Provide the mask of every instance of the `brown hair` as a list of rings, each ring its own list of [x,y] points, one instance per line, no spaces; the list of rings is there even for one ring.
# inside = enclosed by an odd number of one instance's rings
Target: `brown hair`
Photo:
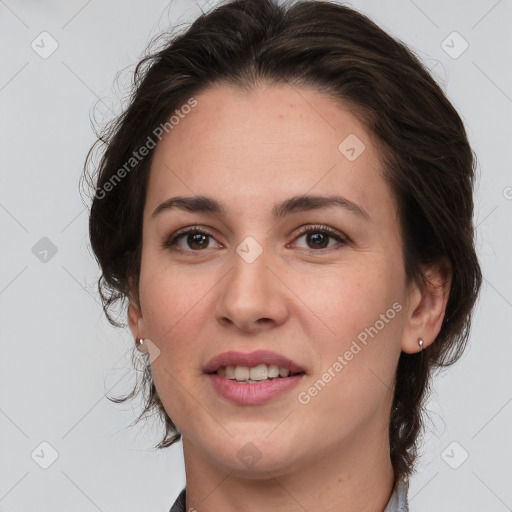
[[[451,289],[442,328],[434,343],[416,354],[401,353],[398,363],[389,434],[390,454],[396,478],[406,478],[413,472],[418,453],[418,439],[423,427],[422,414],[434,370],[453,364],[463,353],[469,334],[471,315],[481,284],[482,277],[474,246],[473,207],[472,195],[476,162],[461,119],[438,85],[411,50],[355,10],[329,1],[307,0],[280,5],[272,0],[226,0],[210,12],[199,16],[184,33],[165,37],[164,45],[143,58],[135,68],[132,96],[124,113],[109,124],[87,155],[85,170],[98,143],[105,145],[95,176],[85,176],[96,191],[91,207],[89,224],[91,245],[102,271],[98,286],[106,316],[113,325],[123,326],[109,314],[115,303],[130,298],[137,300],[142,238],[142,218],[152,151],[144,158],[133,160],[138,149],[148,144],[158,126],[164,126],[174,111],[211,84],[221,83],[248,89],[263,83],[313,87],[348,105],[363,121],[378,143],[387,181],[396,201],[402,227],[404,263],[408,282],[426,283],[420,266],[448,258],[452,267]],[[181,437],[162,405],[147,364],[140,385],[146,395],[143,410],[136,422],[152,409],[165,421],[165,436],[156,448],[168,447]],[[129,395],[112,401],[121,402],[136,395],[138,383]]]

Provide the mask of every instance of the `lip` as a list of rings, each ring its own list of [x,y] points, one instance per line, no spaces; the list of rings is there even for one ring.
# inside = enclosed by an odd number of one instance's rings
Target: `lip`
[[[265,350],[258,350],[252,352],[228,351],[213,357],[203,368],[203,372],[209,374],[213,374],[221,367],[241,365],[249,367],[253,367],[262,364],[273,364],[282,368],[286,368],[292,373],[296,373],[305,372],[305,370],[293,361],[286,357],[271,351]],[[260,386],[257,384],[248,384],[251,386]]]
[[[206,375],[216,392],[225,398],[238,404],[245,405],[255,405],[262,404],[293,388],[305,377],[305,373],[294,376],[283,378],[281,377],[272,379],[268,381],[253,384],[234,381],[214,373]]]

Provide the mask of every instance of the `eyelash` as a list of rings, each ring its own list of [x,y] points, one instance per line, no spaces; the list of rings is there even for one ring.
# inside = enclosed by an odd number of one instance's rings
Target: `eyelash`
[[[195,253],[199,256],[202,253],[206,251],[206,249],[198,250],[191,250],[183,249],[175,245],[179,239],[191,233],[207,235],[212,238],[215,236],[200,226],[191,226],[173,234],[162,243],[162,249],[172,250],[181,253]],[[321,249],[300,249],[312,253],[326,253],[334,250],[338,250],[349,243],[349,240],[341,236],[342,235],[327,226],[319,225],[313,225],[303,230],[297,235],[297,239],[304,235],[311,233],[318,233],[325,234],[332,238],[336,239],[340,244],[340,246],[336,248],[335,246]]]

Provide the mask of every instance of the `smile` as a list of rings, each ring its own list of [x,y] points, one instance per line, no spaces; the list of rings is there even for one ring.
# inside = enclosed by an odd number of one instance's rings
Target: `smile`
[[[254,367],[250,367],[241,365],[221,367],[217,370],[216,374],[238,382],[255,383],[280,378],[285,378],[291,376],[297,375],[304,372],[291,373],[289,369],[284,367],[280,367],[274,364],[260,364]]]

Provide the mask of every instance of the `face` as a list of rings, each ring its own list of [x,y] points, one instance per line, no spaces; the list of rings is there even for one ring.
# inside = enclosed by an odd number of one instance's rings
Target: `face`
[[[410,332],[408,322],[412,291],[406,287],[399,221],[392,195],[384,180],[378,152],[366,127],[338,102],[314,90],[262,85],[255,93],[219,85],[195,97],[197,105],[159,142],[152,161],[143,220],[143,244],[139,294],[140,306],[130,304],[129,315],[133,336],[148,339],[160,351],[152,363],[153,379],[165,409],[183,435],[185,453],[211,465],[255,477],[270,470],[274,476],[336,454],[377,449],[373,443],[386,441],[394,378],[399,355]],[[300,375],[274,378],[261,383],[234,382],[223,376],[222,366],[233,366],[234,360],[216,360],[221,375],[204,373],[209,362],[218,355],[230,351],[239,352],[235,377],[246,378],[245,368],[272,361],[282,368],[290,366],[283,360],[266,359],[261,353],[251,360],[243,357],[258,351],[272,352],[295,363]],[[220,206],[215,212],[198,203],[187,208],[158,206],[175,197],[205,196]],[[299,196],[339,197],[337,202],[308,199],[289,201]]]

